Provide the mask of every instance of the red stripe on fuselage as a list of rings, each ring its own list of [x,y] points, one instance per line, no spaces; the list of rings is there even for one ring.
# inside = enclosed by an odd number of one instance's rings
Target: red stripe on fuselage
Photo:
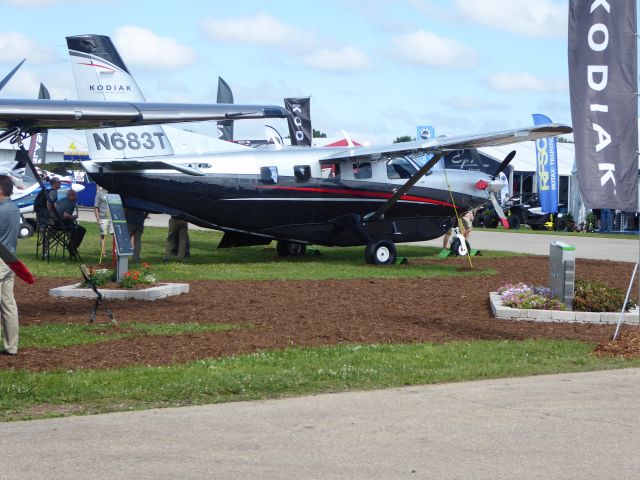
[[[274,190],[300,191],[304,192],[321,193],[325,193],[350,196],[376,198],[391,198],[393,194],[386,192],[381,192],[343,189],[334,189],[315,187],[283,187],[277,186],[273,187],[267,186],[258,186],[258,188]],[[402,200],[441,205],[454,208],[453,204],[443,201],[410,195],[404,195],[399,199]]]

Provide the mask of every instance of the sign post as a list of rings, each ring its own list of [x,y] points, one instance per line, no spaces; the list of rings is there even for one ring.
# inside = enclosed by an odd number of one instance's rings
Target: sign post
[[[121,281],[128,270],[128,258],[133,255],[133,251],[121,199],[119,195],[115,194],[107,194],[109,216],[113,227],[115,247],[117,257],[116,274],[117,283]]]

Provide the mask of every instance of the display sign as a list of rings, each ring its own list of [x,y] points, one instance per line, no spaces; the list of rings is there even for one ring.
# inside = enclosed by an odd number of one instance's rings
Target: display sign
[[[116,252],[118,256],[129,256],[133,255],[133,251],[130,239],[130,236],[126,221],[124,210],[120,196],[116,194],[108,194],[107,197],[108,201],[109,215],[112,223],[114,234],[114,239],[116,247]]]

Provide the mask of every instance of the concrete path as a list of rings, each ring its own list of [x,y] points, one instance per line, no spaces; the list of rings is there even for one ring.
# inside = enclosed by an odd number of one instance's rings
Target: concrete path
[[[640,368],[613,371],[494,380],[251,402],[0,424],[1,478],[5,480],[65,479],[308,479],[640,479]]]
[[[559,234],[555,235],[542,234],[512,233],[493,230],[474,229],[470,235],[469,241],[472,248],[481,250],[494,250],[541,255],[549,255],[550,244],[554,241],[560,241],[576,247],[576,258],[582,258],[637,262],[640,255],[640,241],[638,235],[620,234],[620,238],[607,238],[572,236]],[[420,244],[438,247],[442,247],[442,238],[425,242],[417,242]]]

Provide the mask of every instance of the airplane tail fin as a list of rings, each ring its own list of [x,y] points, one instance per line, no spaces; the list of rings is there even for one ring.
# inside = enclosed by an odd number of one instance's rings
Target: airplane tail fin
[[[79,100],[137,102],[146,100],[109,37],[96,35],[67,36],[67,44],[72,65]],[[87,143],[91,159],[117,159],[134,158],[173,154],[173,150],[163,128],[158,125],[148,125],[146,126],[108,128],[87,131]]]

